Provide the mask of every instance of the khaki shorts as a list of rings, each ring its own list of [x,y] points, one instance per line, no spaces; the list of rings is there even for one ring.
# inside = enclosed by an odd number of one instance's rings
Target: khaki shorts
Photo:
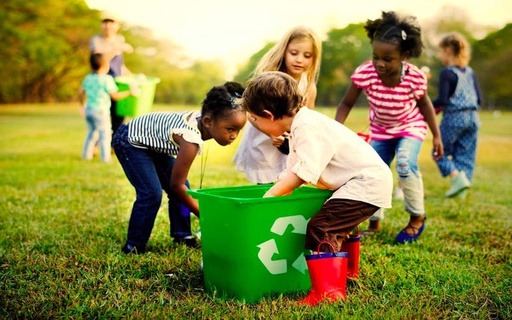
[[[325,203],[320,211],[308,222],[306,234],[306,241],[305,248],[316,252],[318,248],[318,244],[323,241],[328,241],[338,252],[341,248],[342,242],[346,239],[348,234],[358,226],[362,222],[366,220],[374,214],[379,208],[379,207],[360,201],[344,199],[330,199]],[[319,251],[326,252],[332,251],[328,245],[322,245]]]

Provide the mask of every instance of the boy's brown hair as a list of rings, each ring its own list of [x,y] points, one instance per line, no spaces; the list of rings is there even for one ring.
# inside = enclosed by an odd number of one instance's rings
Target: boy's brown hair
[[[90,62],[91,69],[94,71],[98,71],[102,66],[102,65],[106,63],[106,60],[102,53],[91,53],[89,62]]]
[[[297,81],[287,74],[279,71],[270,71],[261,73],[248,81],[247,87],[242,96],[241,105],[245,110],[258,116],[267,118],[268,114],[264,113],[264,110],[271,112],[277,120],[285,116],[294,116],[298,109],[302,107],[303,97],[298,88]]]

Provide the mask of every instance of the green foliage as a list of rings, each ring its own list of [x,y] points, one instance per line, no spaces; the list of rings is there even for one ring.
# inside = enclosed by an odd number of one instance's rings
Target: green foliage
[[[512,39],[512,24],[508,24],[502,29],[491,33],[483,39],[475,43],[473,47],[473,58],[471,63],[479,80],[487,104],[492,108],[498,108],[504,106],[512,109],[512,88],[510,85],[510,79],[511,75],[509,66],[512,66],[512,48],[506,39]]]
[[[266,44],[263,48],[251,56],[248,61],[238,72],[233,81],[241,82],[239,83],[245,84],[249,80],[257,66],[259,62],[262,58],[275,44],[275,42],[271,42]]]
[[[425,186],[425,200],[428,217],[426,230],[417,243],[402,246],[393,243],[392,238],[409,221],[402,202],[395,200],[386,217],[381,234],[361,239],[360,279],[347,283],[348,299],[346,303],[325,304],[315,308],[295,305],[304,294],[274,295],[252,304],[216,297],[203,292],[200,251],[173,245],[170,239],[166,203],[162,203],[146,256],[126,256],[120,252],[135,194],[117,161],[107,166],[98,160],[82,161],[80,155],[86,132],[85,122],[73,104],[55,105],[16,105],[0,107],[0,288],[0,319],[81,318],[194,319],[510,319],[512,315],[512,220],[509,215],[512,204],[512,114],[483,112],[474,183],[466,198],[447,199],[443,197],[449,182],[441,177],[430,156],[431,139],[427,139],[419,160]],[[236,172],[231,161],[236,145],[224,147],[209,143],[203,187],[217,187],[248,184],[242,173]],[[354,109],[347,120],[347,126],[356,130],[365,124],[367,110]],[[190,176],[191,186],[199,186],[201,158],[196,160]],[[158,105],[158,110],[177,110],[176,106]],[[317,108],[332,118],[334,109]],[[192,220],[194,231],[199,227],[197,219]]]
[[[84,0],[41,0],[27,1],[5,0],[0,3],[0,41],[3,45],[0,55],[0,67],[7,76],[0,83],[0,104],[26,102],[77,101],[77,91],[84,76],[90,72],[88,61],[90,37],[101,32],[100,12],[88,8]],[[422,23],[425,50],[421,57],[410,61],[419,66],[429,66],[433,75],[429,83],[429,93],[431,97],[436,97],[439,71],[442,67],[437,57],[437,43],[441,35],[449,31],[457,31],[467,36],[473,47],[474,54],[471,63],[475,70],[483,91],[483,108],[497,109],[512,108],[509,67],[511,63],[510,24],[499,31],[473,23],[464,9],[456,6],[447,6],[442,8],[433,20]],[[123,25],[121,32],[135,49],[135,53],[125,54],[126,65],[133,72],[161,78],[154,96],[157,103],[191,104],[198,106],[209,89],[226,81],[226,72],[218,61],[191,61],[179,46],[171,41],[156,38],[150,30],[139,26]],[[371,57],[371,49],[363,27],[364,23],[356,23],[341,29],[332,29],[327,34],[327,39],[323,41],[323,50],[316,105],[337,105],[350,83],[350,76],[358,65]],[[257,64],[274,43],[267,43],[242,65],[233,80],[244,83],[249,79]],[[360,104],[365,104],[365,98],[362,94]]]
[[[351,24],[342,29],[333,29],[328,32],[327,39],[322,44],[322,55],[321,68],[317,90],[317,105],[337,105],[350,84],[350,77],[353,71],[363,62],[371,59],[371,47],[362,23],[358,24]]]
[[[8,78],[0,83],[0,103],[26,101],[50,101],[58,99],[69,99],[76,96],[77,88],[68,84],[73,84],[89,70],[87,62],[83,57],[88,50],[89,31],[93,25],[99,21],[98,13],[89,9],[83,1],[47,0],[25,1],[6,0],[1,3],[0,18],[0,41],[3,45],[4,49],[0,51],[0,67]]]
[[[134,44],[135,49],[134,53],[125,55],[125,63],[132,73],[140,73],[160,78],[161,82],[157,85],[157,89],[155,93],[155,101],[169,103],[184,103],[192,105],[199,105],[204,98],[206,93],[214,86],[223,84],[226,80],[223,76],[224,72],[220,66],[221,64],[215,61],[200,61],[190,62],[188,58],[182,54],[182,50],[175,44],[169,41],[155,39],[150,30],[136,26],[129,26],[123,32],[128,43]]]

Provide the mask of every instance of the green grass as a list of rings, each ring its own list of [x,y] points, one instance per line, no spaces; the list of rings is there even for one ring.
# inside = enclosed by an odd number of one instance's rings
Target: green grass
[[[393,244],[394,235],[408,222],[401,202],[397,200],[387,213],[383,233],[363,239],[359,279],[348,284],[348,301],[311,308],[296,305],[299,294],[268,296],[255,305],[214,297],[204,292],[200,267],[201,251],[172,246],[165,203],[163,203],[150,242],[148,255],[127,257],[119,252],[124,240],[134,192],[117,161],[110,165],[101,164],[97,158],[90,162],[81,161],[80,156],[85,133],[85,123],[74,104],[0,106],[0,318],[159,318],[182,319],[196,318],[217,319],[240,318],[273,319],[363,319],[374,318],[397,319],[508,319],[512,317],[511,243],[512,236],[512,113],[481,113],[482,127],[473,187],[465,199],[445,199],[443,195],[450,183],[442,179],[433,161],[428,157],[431,140],[426,141],[419,161],[425,185],[426,208],[429,219],[426,231],[417,243],[403,246]],[[236,172],[231,160],[237,146],[221,147],[207,142],[208,156],[203,181],[203,188],[249,184],[242,173]],[[353,110],[346,125],[356,131],[366,127],[366,110]],[[200,161],[198,157],[190,177],[191,185],[197,189],[201,178]],[[318,109],[332,116],[334,109]],[[193,220],[194,229],[198,229],[198,219]],[[172,109],[160,104],[157,109]]]

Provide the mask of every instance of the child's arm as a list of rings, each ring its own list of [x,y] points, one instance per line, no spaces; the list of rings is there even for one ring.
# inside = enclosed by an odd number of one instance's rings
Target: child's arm
[[[138,95],[138,91],[135,89],[130,88],[130,90],[126,91],[118,92],[120,91],[114,92],[110,92],[110,95],[112,99],[117,101],[120,100],[121,100],[131,95],[136,96]]]
[[[362,90],[352,83],[349,87],[344,96],[337,109],[335,120],[341,123],[344,123],[347,117],[358,98]]]
[[[432,133],[433,137],[433,152],[432,156],[436,161],[442,158],[444,151],[443,145],[441,140],[441,136],[439,128],[437,124],[434,108],[431,101],[426,94],[418,101],[418,106],[428,125]]]
[[[265,193],[264,197],[282,196],[291,194],[295,188],[300,187],[304,182],[304,180],[300,179],[297,175],[292,172],[288,171],[281,176],[279,181],[278,181]]]
[[[199,206],[197,201],[185,192],[189,189],[186,185],[186,182],[190,169],[198,151],[199,146],[196,144],[188,142],[181,135],[173,135],[173,140],[179,145],[180,149],[175,161],[171,175],[170,183],[170,187],[172,191],[181,202],[195,214],[199,217]]]

